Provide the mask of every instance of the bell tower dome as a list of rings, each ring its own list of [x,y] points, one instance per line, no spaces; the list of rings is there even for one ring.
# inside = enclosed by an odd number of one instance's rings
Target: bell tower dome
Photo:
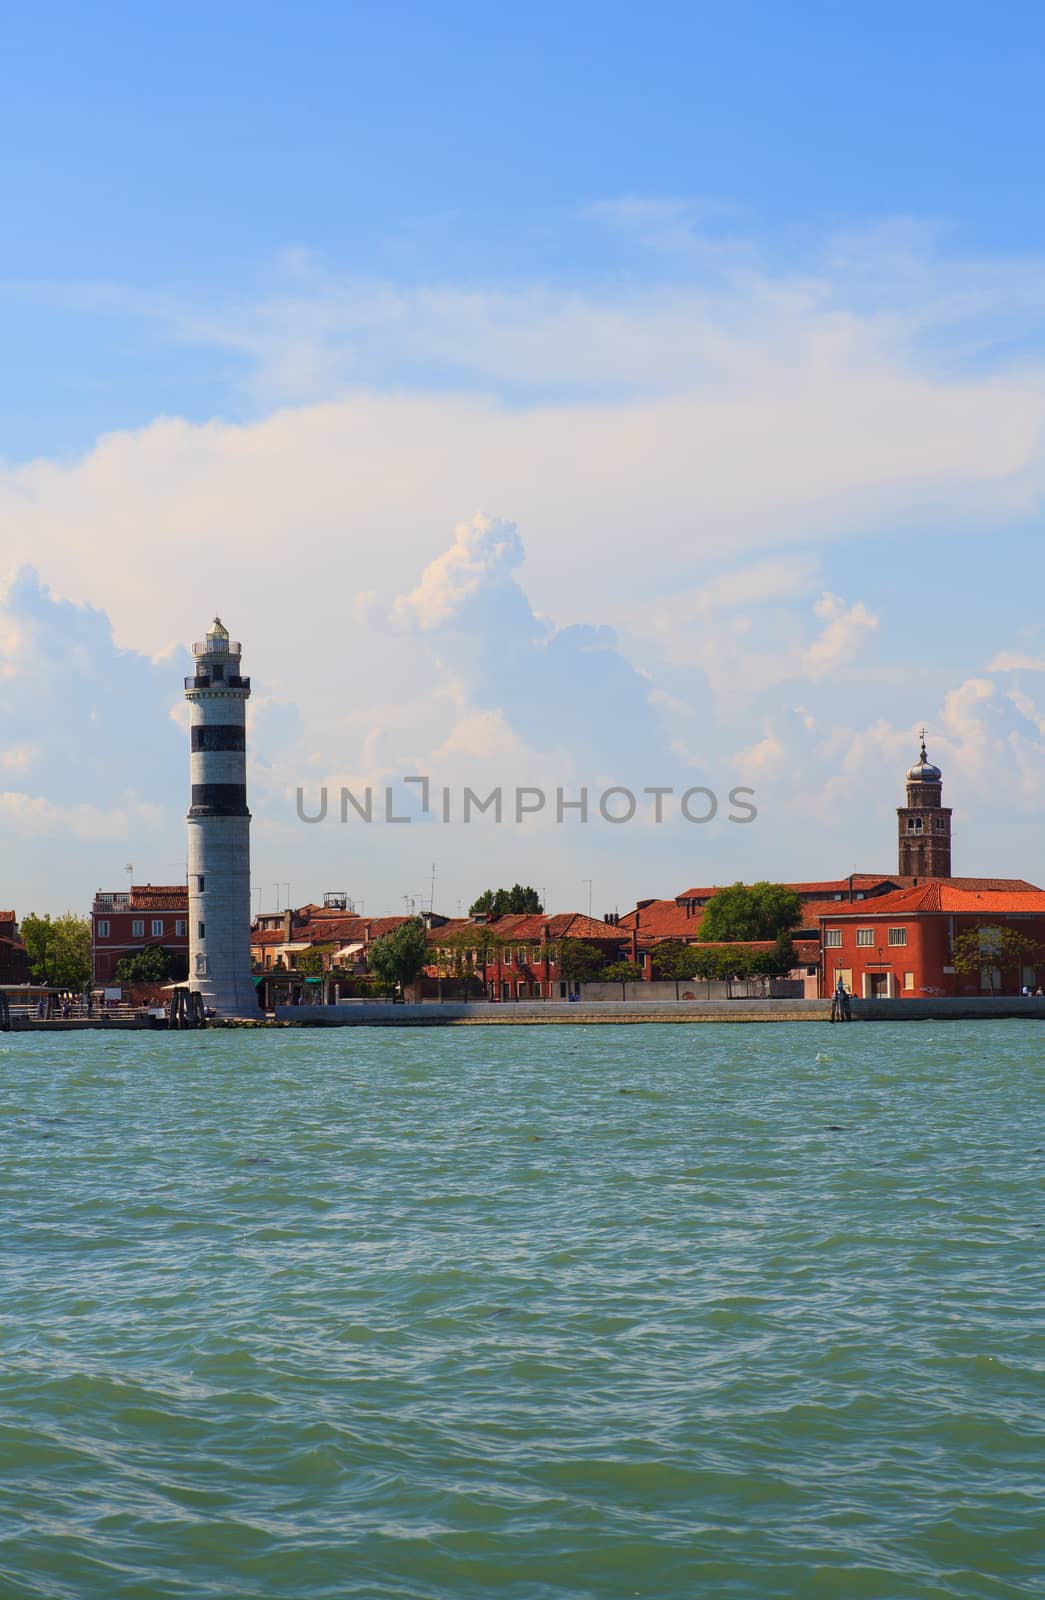
[[[951,809],[942,806],[942,771],[928,760],[923,727],[918,761],[906,773],[907,805],[898,808],[898,871],[901,876],[924,878],[949,878],[951,874]]]

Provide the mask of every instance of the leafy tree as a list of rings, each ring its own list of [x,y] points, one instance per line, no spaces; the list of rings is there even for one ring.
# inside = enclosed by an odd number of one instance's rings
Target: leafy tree
[[[312,946],[308,949],[297,952],[293,958],[293,964],[297,972],[307,977],[322,976],[326,966],[325,958],[335,946],[329,944]]]
[[[782,931],[795,927],[800,921],[802,907],[799,894],[783,885],[762,881],[749,886],[739,882],[718,892],[705,907],[699,930],[701,939],[716,942],[773,939]]]
[[[494,928],[483,922],[459,931],[448,943],[458,951],[471,970],[480,969],[484,988],[486,984],[488,966],[497,960],[504,941]]]
[[[412,918],[375,941],[369,948],[369,964],[371,969],[383,983],[403,987],[413,982],[429,962],[429,956],[424,923],[420,918]]]
[[[183,980],[187,975],[187,959],[183,952],[176,953],[162,946],[149,946],[122,957],[116,964],[114,976],[118,983],[130,986],[156,984]]]
[[[757,974],[766,977],[782,977],[791,972],[798,963],[798,954],[789,932],[782,930],[778,933],[773,950],[754,953],[752,964],[753,971]]]
[[[709,979],[713,974],[713,963],[706,960],[710,953],[693,946],[688,946],[678,941],[668,941],[654,947],[652,954],[652,972],[654,980],[665,981],[674,981],[676,997],[678,999],[680,983],[690,981],[698,975]]]
[[[1022,985],[1022,966],[1038,967],[1045,964],[1045,948],[1016,929],[1000,925],[981,924],[962,933],[955,939],[951,965],[961,974],[988,973],[988,988],[994,992],[996,972],[1004,985],[1007,973],[1016,989]]]
[[[517,883],[510,888],[486,889],[469,907],[469,916],[484,914],[493,915],[540,913],[543,909],[537,890],[531,886],[524,886]]]
[[[609,964],[602,969],[598,975],[598,982],[620,982],[622,989],[622,998],[626,998],[626,987],[628,983],[633,983],[642,979],[642,968],[633,962],[626,960],[620,960]]]
[[[707,994],[710,995],[710,983],[719,976],[720,952],[710,947],[698,947],[694,950],[693,969],[692,977],[705,980]]]
[[[696,975],[699,952],[697,948],[683,944],[678,941],[667,941],[653,948],[652,957],[653,979],[658,980],[668,980],[685,981]]]
[[[41,917],[31,914],[21,922],[21,935],[27,949],[32,976],[42,983],[69,990],[83,990],[92,980],[92,939],[90,919],[68,912],[52,920],[49,914]]]
[[[581,940],[565,939],[559,943],[557,958],[560,975],[570,981],[576,982],[599,981],[607,962],[604,954],[598,947]]]
[[[739,945],[715,952],[715,975],[719,980],[727,983],[728,992],[732,995],[732,982],[737,981],[744,981],[753,975],[755,959],[758,953],[745,946]]]

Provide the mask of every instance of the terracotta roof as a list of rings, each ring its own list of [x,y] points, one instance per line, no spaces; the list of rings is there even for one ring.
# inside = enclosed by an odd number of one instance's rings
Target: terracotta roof
[[[130,892],[130,905],[125,909],[159,910],[176,910],[188,908],[188,893],[187,886],[183,884],[170,886],[156,886],[150,885],[138,886],[132,885]]]
[[[426,935],[428,943],[438,946],[452,940],[454,936],[476,926],[472,918],[450,918],[439,926],[428,930]]]
[[[640,935],[661,938],[686,938],[692,941],[696,938],[701,919],[700,911],[690,914],[674,900],[652,900],[640,902],[634,910],[621,915],[618,926],[628,933],[637,928]]]
[[[989,877],[953,877],[946,879],[935,880],[948,887],[965,890],[992,891],[1015,893],[1041,893],[1039,886],[1034,885],[1023,879],[1009,879]],[[908,877],[895,879],[901,887],[913,887],[918,885],[919,880]],[[926,883],[922,878],[921,883]]]
[[[500,939],[507,941],[536,942],[541,941],[543,929],[547,926],[550,939],[572,938],[585,940],[596,939],[621,940],[619,927],[580,913],[527,913],[523,914],[508,914],[488,919],[488,924]]]
[[[439,946],[462,932],[488,927],[500,942],[540,944],[546,927],[551,940],[570,938],[589,940],[597,939],[623,943],[629,931],[581,913],[523,913],[489,916],[483,924],[473,918],[448,919],[445,924],[429,931],[428,941]]]
[[[857,905],[833,905],[822,913],[822,919],[841,917],[859,920],[930,912],[1017,915],[1045,915],[1045,891],[1026,888],[990,889],[974,889],[958,886],[951,880],[935,880]]]
[[[903,881],[894,874],[874,874],[854,873],[851,878],[847,876],[839,879],[796,882],[788,882],[784,886],[803,896],[825,898],[838,893],[848,895],[851,881],[854,890],[867,890],[883,884],[899,884]],[[682,891],[676,898],[680,901],[688,899],[709,899],[722,889],[733,885],[723,884],[712,886],[696,887]]]

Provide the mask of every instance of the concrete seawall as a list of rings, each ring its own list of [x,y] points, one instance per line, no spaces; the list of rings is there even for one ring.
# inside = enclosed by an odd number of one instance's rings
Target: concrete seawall
[[[781,999],[740,999],[731,1001],[569,1002],[556,1001],[398,1004],[371,1002],[323,1006],[288,1006],[276,1008],[276,1021],[302,1026],[331,1027],[358,1026],[427,1026],[679,1023],[831,1022],[829,1000]],[[1045,1020],[1045,999],[993,997],[852,1001],[853,1021],[909,1021],[1019,1018]]]

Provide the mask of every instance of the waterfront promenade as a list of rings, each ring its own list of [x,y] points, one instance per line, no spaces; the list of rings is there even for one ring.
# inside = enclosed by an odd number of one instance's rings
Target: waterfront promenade
[[[558,1001],[394,1004],[368,1001],[330,1006],[277,1006],[276,1020],[302,1026],[436,1026],[589,1025],[657,1023],[742,1023],[831,1021],[830,999],[748,999],[693,1001]],[[986,996],[966,999],[933,998],[852,1001],[852,1021],[907,1021],[1030,1018],[1045,1020],[1045,998]]]

